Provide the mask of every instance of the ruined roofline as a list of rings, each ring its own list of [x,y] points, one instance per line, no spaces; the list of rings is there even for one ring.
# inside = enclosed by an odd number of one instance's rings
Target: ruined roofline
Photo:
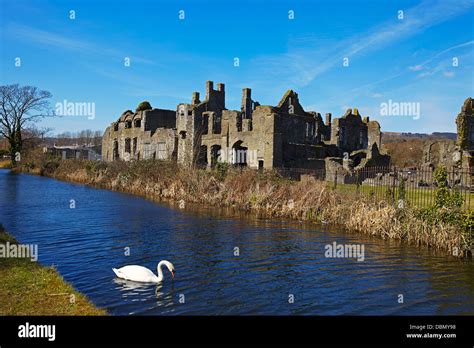
[[[155,108],[149,109],[153,111],[156,110],[175,112],[181,105],[195,109],[204,107],[206,103],[209,103],[212,92],[223,93],[225,99],[225,83],[217,83],[217,89],[214,89],[214,82],[209,80],[206,83],[206,97],[203,101],[199,100],[200,93],[196,91],[192,93],[192,99],[191,103],[185,102],[177,104],[177,108],[174,110]],[[320,113],[312,110],[306,111],[299,101],[298,93],[292,89],[288,89],[281,98],[279,102],[276,106],[272,105],[256,105],[254,111],[264,111],[276,113],[282,108],[289,97],[296,98],[296,102],[302,109],[303,113],[293,113],[292,116],[310,117],[310,116],[323,119]],[[361,121],[367,124],[375,122],[380,128],[380,123],[375,120],[370,120],[369,116],[362,117],[357,108],[350,108],[346,110],[345,114],[340,117],[332,119],[331,122],[340,119],[344,119],[350,116],[355,116],[361,119]],[[117,122],[125,122],[127,115],[131,115],[134,120],[141,111],[135,112],[131,110],[125,110],[122,114],[113,124]],[[464,102],[464,106],[468,108],[472,108],[473,102],[472,98],[468,97]],[[250,97],[251,88],[246,87],[242,89],[244,97],[246,92]],[[243,112],[240,110],[228,109],[224,107],[222,110],[227,110],[239,112]],[[325,121],[324,124],[329,125]],[[326,115],[326,120],[327,122],[327,114]]]
[[[288,97],[292,96],[297,98],[298,96],[296,92],[295,92],[291,89],[290,89],[286,91],[280,100],[276,107],[281,108],[284,104]]]
[[[335,118],[335,120],[338,119],[346,119],[351,116],[355,116],[361,120],[361,122],[368,124],[374,122],[375,122],[380,126],[379,122],[375,120],[370,120],[370,117],[368,116],[361,117],[363,116],[360,113],[358,108],[348,108],[344,114],[344,115],[338,118]]]
[[[126,121],[130,116],[132,120],[133,120],[137,118],[138,117],[142,117],[142,113],[144,112],[157,111],[163,111],[176,112],[176,110],[165,109],[158,108],[154,108],[145,110],[140,111],[136,111],[134,112],[131,110],[125,110],[117,120],[112,122],[111,124],[114,124],[118,122],[122,122]]]
[[[225,105],[225,84],[221,82],[217,83],[217,89],[214,89],[214,81],[208,80],[205,87],[205,97],[201,102],[200,97],[200,92],[196,91],[192,92],[191,103],[185,102],[177,104],[177,110],[181,106],[188,106],[193,108],[197,108],[201,107],[207,103],[209,103],[212,94],[222,95],[224,103]],[[225,106],[222,110],[226,110]]]
[[[206,96],[204,100],[200,101],[199,99],[200,93],[195,91],[192,94],[192,99],[191,103],[185,102],[177,104],[177,109],[181,106],[196,108],[203,107],[207,103],[209,103],[209,99],[211,95],[211,91],[213,92],[224,93],[224,99],[225,97],[225,83],[217,83],[218,89],[214,90],[213,87],[213,81],[209,80],[206,83]],[[285,93],[277,105],[261,105],[259,104],[255,106],[255,111],[260,110],[266,109],[271,112],[276,112],[280,111],[286,100],[290,96],[298,99],[298,94],[294,90],[290,89],[285,92]],[[306,111],[300,104],[301,110],[302,108],[304,114],[292,114],[292,115],[305,117],[312,116],[317,116],[318,113],[315,111]],[[247,96],[251,99],[251,88],[246,87],[242,89],[243,97]],[[227,110],[239,112],[242,112],[242,109],[239,110],[235,109],[228,109],[224,107],[222,110]],[[311,114],[315,112],[315,115]]]

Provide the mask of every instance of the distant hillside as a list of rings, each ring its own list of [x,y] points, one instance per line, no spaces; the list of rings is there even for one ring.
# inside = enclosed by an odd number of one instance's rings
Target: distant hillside
[[[382,149],[388,153],[391,157],[392,165],[399,167],[416,167],[421,165],[423,160],[423,149],[426,144],[435,141],[444,140],[455,141],[457,137],[457,133],[441,132],[436,132],[431,134],[417,133],[406,133],[384,132],[382,136]]]
[[[449,132],[434,132],[430,134],[422,133],[411,133],[389,132],[383,132],[382,137],[382,143],[386,143],[394,141],[407,140],[419,139],[420,140],[456,140],[458,134]]]
[[[432,137],[437,137],[449,140],[456,140],[457,138],[457,133],[443,132],[433,132],[432,135]]]

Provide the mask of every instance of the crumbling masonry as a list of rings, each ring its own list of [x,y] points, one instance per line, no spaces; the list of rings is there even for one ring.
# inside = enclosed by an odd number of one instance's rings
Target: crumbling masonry
[[[332,119],[331,114],[325,114],[325,122],[319,113],[312,111],[305,111],[299,101],[298,94],[291,90],[287,91],[276,106],[261,105],[252,99],[252,94],[249,88],[243,88],[241,110],[228,110],[225,106],[225,86],[220,82],[215,90],[212,81],[207,81],[205,99],[201,101],[199,92],[193,92],[191,103],[178,104],[176,111],[157,109],[124,112],[117,121],[107,128],[104,134],[102,148],[102,158],[108,161],[117,160],[150,159],[173,160],[184,165],[214,167],[219,161],[257,169],[290,168],[320,169],[330,172],[337,169],[348,170],[359,167],[389,164],[389,157],[379,153],[381,139],[380,124],[366,117],[362,118],[357,109],[350,109],[340,118]]]
[[[474,103],[473,99],[469,97],[464,102],[460,112],[456,118],[457,130],[457,141],[446,140],[436,141],[426,144],[423,150],[423,167],[435,168],[441,165],[445,166],[449,171],[456,170],[460,170],[472,172],[474,165]]]

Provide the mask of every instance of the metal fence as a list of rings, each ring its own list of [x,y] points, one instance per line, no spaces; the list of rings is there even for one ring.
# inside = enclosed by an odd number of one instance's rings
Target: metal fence
[[[430,207],[435,203],[436,195],[438,188],[432,168],[416,168],[410,169],[391,167],[369,167],[349,172],[341,169],[330,171],[323,169],[312,170],[308,169],[280,169],[279,171],[282,175],[298,180],[304,175],[312,176],[319,180],[326,180],[334,189],[352,191],[371,197],[375,200],[385,200],[400,204],[407,204],[420,207]],[[473,182],[474,172],[464,169],[462,170],[453,168],[447,171],[447,179],[446,186],[451,193],[455,193],[462,198],[462,210],[474,210],[474,189]]]

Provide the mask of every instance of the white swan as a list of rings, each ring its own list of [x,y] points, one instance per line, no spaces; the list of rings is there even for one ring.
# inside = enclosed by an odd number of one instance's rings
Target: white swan
[[[158,277],[152,271],[145,267],[136,265],[129,265],[118,269],[114,268],[112,269],[117,277],[127,280],[139,282],[160,283],[163,279],[162,265],[165,265],[171,273],[173,279],[174,277],[175,270],[172,263],[166,260],[162,260],[157,264],[157,269]]]

